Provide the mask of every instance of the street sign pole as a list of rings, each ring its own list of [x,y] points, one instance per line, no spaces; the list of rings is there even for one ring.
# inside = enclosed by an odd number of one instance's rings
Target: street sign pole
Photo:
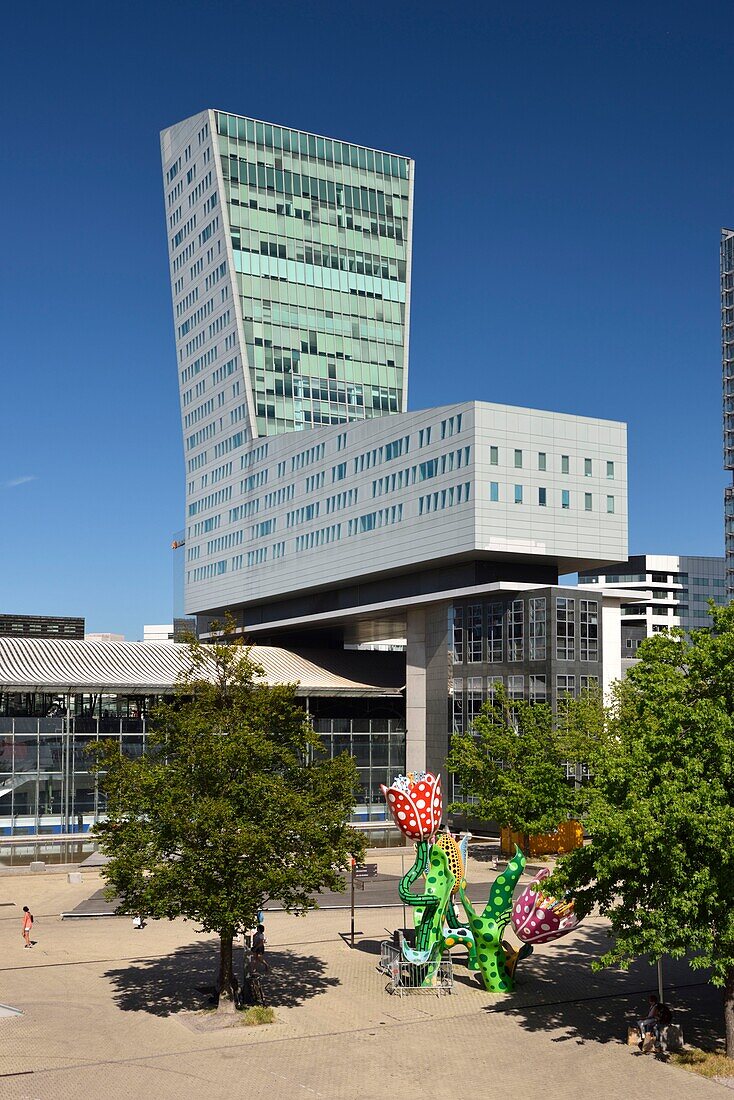
[[[351,948],[354,949],[355,929],[355,861],[353,857],[351,864]]]

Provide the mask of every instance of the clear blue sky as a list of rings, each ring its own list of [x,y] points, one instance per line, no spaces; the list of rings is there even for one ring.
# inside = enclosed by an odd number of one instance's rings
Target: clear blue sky
[[[171,532],[183,526],[183,468],[158,140],[160,129],[209,105],[408,154],[416,159],[410,407],[474,398],[622,419],[630,424],[630,552],[723,553],[718,268],[719,228],[734,221],[731,125],[731,69],[734,11],[728,2],[645,4],[392,2],[131,2],[116,6],[71,2],[6,6],[0,60],[3,88],[2,254],[2,411],[0,437],[0,611],[85,614],[89,628],[141,636],[143,623],[170,620],[172,597]]]

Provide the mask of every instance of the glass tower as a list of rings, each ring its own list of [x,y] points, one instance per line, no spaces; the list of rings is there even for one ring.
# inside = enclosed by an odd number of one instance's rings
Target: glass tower
[[[723,383],[723,425],[724,469],[732,472],[732,485],[725,487],[725,543],[727,592],[729,599],[734,598],[734,230],[724,228],[721,232],[720,261]]]
[[[338,424],[402,411],[406,408],[413,162],[404,157],[218,111],[207,111],[162,132],[162,148],[172,282],[187,457],[208,439],[188,430],[222,407],[239,381],[240,428],[250,439],[326,424]]]

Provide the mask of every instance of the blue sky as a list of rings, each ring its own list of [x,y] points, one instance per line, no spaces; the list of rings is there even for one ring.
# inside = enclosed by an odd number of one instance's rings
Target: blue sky
[[[723,553],[718,270],[719,228],[734,221],[730,105],[734,13],[729,2],[595,5],[576,3],[374,3],[132,2],[114,7],[73,1],[7,7],[0,56],[3,114],[2,388],[0,447],[0,611],[85,614],[89,628],[141,636],[143,623],[170,620],[172,599],[171,533],[183,525],[183,469],[158,140],[160,129],[207,106],[218,107],[412,155],[416,168],[410,403],[415,408],[469,397],[621,419],[629,422],[630,552]]]

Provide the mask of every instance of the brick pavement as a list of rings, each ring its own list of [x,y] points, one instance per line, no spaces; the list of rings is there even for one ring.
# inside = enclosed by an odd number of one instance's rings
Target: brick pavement
[[[655,984],[651,969],[639,964],[629,973],[591,974],[589,962],[602,948],[607,930],[601,921],[587,921],[572,937],[540,949],[525,965],[517,994],[497,999],[477,988],[462,967],[457,967],[457,991],[452,997],[388,997],[373,952],[386,930],[400,919],[401,909],[359,912],[360,948],[351,952],[338,935],[349,926],[346,912],[321,912],[301,919],[278,913],[267,919],[273,975],[267,985],[279,1022],[266,1028],[192,1031],[197,1018],[185,1014],[203,1006],[214,971],[216,944],[183,921],[155,923],[136,933],[127,918],[62,922],[57,916],[100,888],[97,874],[86,874],[82,886],[70,886],[62,876],[0,877],[0,902],[15,901],[15,907],[0,906],[0,1001],[23,1009],[23,1017],[0,1019],[0,1075],[2,1100],[88,1100],[92,1097],[173,1100],[242,1096],[252,1100],[313,1096],[375,1100],[389,1091],[406,1098],[462,1095],[513,1100],[541,1090],[573,1100],[598,1096],[607,1100],[695,1100],[722,1095],[719,1087],[621,1045],[626,1025]],[[717,995],[683,965],[667,968],[687,1036],[709,1035],[720,1026]],[[36,914],[35,949],[23,950],[19,914],[24,903]]]

